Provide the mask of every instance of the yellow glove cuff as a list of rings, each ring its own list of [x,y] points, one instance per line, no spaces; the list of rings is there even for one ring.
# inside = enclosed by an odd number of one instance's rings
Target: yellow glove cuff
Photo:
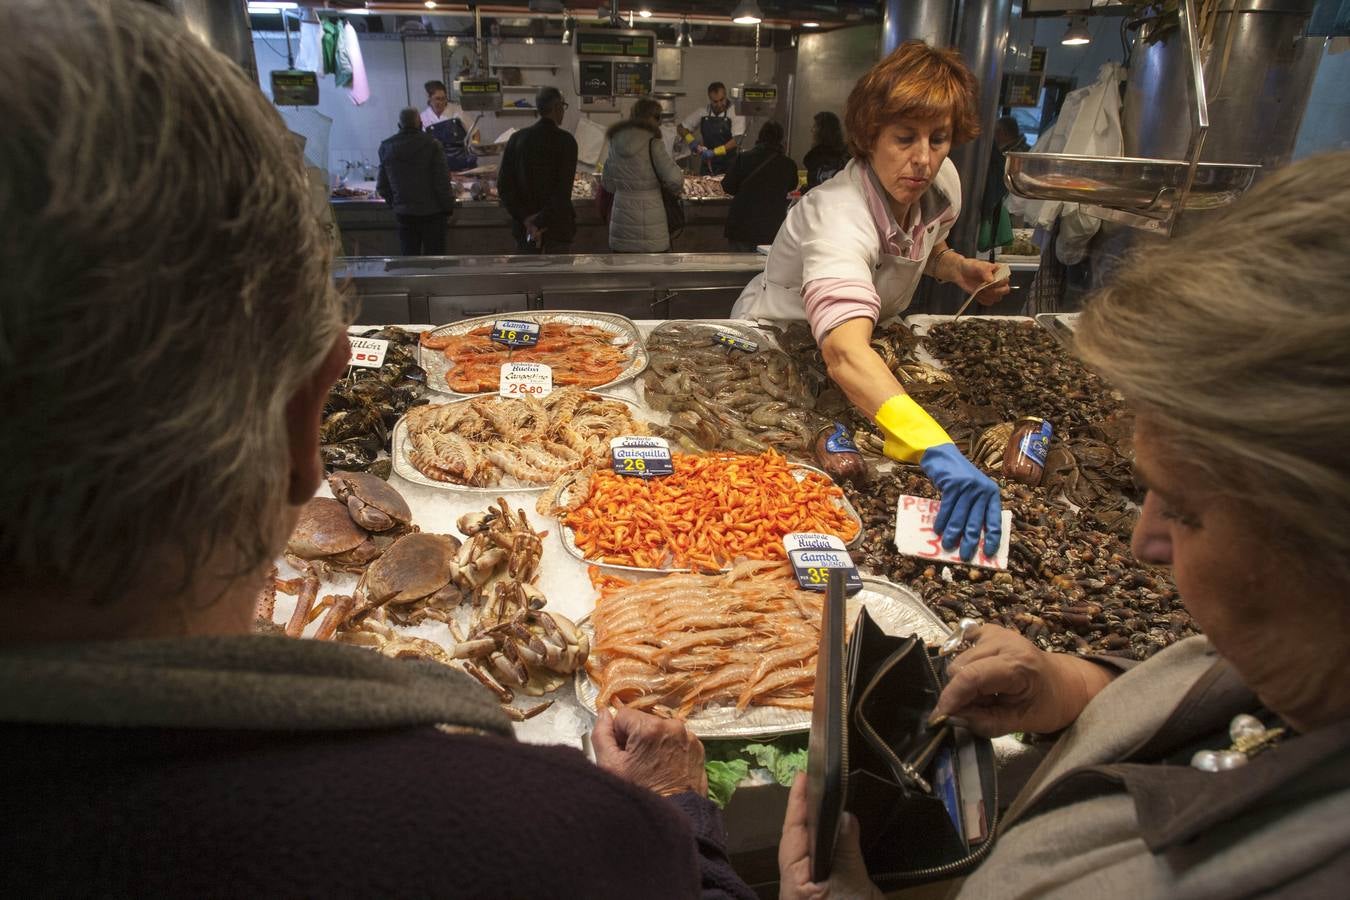
[[[883,451],[886,456],[903,462],[918,462],[929,447],[953,442],[940,425],[907,394],[899,394],[888,399],[876,413],[875,422],[882,429],[885,439]]]
[[[684,142],[687,144],[692,144],[695,140],[695,136],[692,132],[684,135]]]
[[[724,156],[728,153],[725,146],[719,146],[714,149],[714,155],[719,156]]]

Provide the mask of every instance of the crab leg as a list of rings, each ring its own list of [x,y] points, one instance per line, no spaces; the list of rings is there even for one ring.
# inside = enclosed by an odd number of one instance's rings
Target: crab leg
[[[255,608],[255,616],[259,619],[270,623],[273,619],[277,588],[277,567],[273,565],[260,591]]]
[[[527,709],[521,709],[511,706],[503,706],[503,710],[512,721],[525,721],[538,715],[552,706],[555,701],[549,700]]]
[[[305,578],[298,596],[295,610],[285,629],[285,634],[289,637],[297,638],[301,636],[307,621],[307,616],[317,597],[320,585],[319,579],[312,574],[308,574]]]
[[[489,674],[474,663],[465,661],[461,664],[463,669],[487,688],[503,703],[510,703],[514,698],[513,692],[498,682]]]
[[[355,605],[355,598],[351,595],[330,595],[329,599],[333,601],[330,608],[321,623],[314,637],[318,640],[328,640],[334,637],[337,630],[347,619]]]

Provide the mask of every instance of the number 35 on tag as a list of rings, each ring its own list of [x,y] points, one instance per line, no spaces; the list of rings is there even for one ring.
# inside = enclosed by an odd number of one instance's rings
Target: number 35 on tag
[[[1007,569],[1012,523],[1012,511],[1004,509],[1001,514],[1001,539],[996,555],[991,558],[983,553],[983,540],[969,562],[962,560],[958,548],[947,552],[942,546],[942,537],[933,531],[940,506],[939,500],[908,495],[898,497],[896,520],[895,545],[902,554],[962,565],[970,565],[1001,570]]]
[[[841,539],[834,535],[819,533],[791,533],[784,536],[783,544],[800,586],[805,590],[822,591],[827,589],[830,570],[837,569],[845,572],[845,592],[850,595],[860,591],[863,585],[857,569]]]
[[[519,362],[508,362],[501,365],[499,395],[505,398],[524,398],[528,397],[541,398],[551,393],[553,387],[551,367],[541,363]]]

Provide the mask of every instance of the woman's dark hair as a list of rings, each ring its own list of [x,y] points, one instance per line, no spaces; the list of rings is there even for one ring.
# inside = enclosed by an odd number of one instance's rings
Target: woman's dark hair
[[[830,149],[844,150],[845,146],[845,140],[841,121],[835,113],[828,111],[822,111],[815,114],[813,121],[816,134],[815,146]]]
[[[784,130],[781,124],[773,120],[765,121],[758,134],[757,145],[770,145],[781,151],[783,146]]]
[[[424,89],[428,97],[437,90],[448,92],[445,83],[439,80],[430,80],[424,83]]]

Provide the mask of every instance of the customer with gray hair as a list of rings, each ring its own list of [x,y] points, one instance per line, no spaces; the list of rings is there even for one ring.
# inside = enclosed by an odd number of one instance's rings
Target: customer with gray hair
[[[1000,822],[993,850],[960,890],[961,897],[1343,897],[1350,880],[1350,605],[1350,307],[1350,152],[1305,160],[1268,176],[1225,215],[1167,243],[1151,243],[1118,270],[1110,287],[1091,298],[1075,334],[1078,352],[1136,405],[1135,468],[1148,490],[1131,545],[1138,560],[1171,568],[1182,600],[1206,636],[1182,640],[1120,674],[1120,661],[1044,652],[1013,631],[984,624],[971,647],[955,659],[935,713],[965,717],[979,733],[1065,732]],[[821,885],[809,884],[804,789],[793,789],[780,857],[785,897],[820,896]],[[852,827],[832,895],[868,896],[873,890],[857,857],[859,834]]]
[[[422,131],[421,116],[417,109],[409,107],[400,111],[398,122],[398,133],[381,143],[379,150],[380,165],[377,186],[378,193],[393,209],[398,226],[401,253],[405,256],[426,255],[444,255],[446,248],[446,229],[454,204],[445,152],[441,143]]]
[[[251,634],[256,596],[320,478],[318,417],[329,387],[348,364],[348,307],[330,279],[331,249],[307,208],[301,159],[277,112],[245,74],[154,5],[136,0],[7,0],[0,10],[0,209],[0,392],[6,403],[0,475],[0,609],[0,743],[6,768],[0,846],[0,895],[261,896],[689,897],[726,866],[703,774],[701,745],[681,725],[631,711],[602,728],[607,772],[572,749],[518,745],[496,700],[463,673],[426,661],[394,660],[358,647]]]
[[[512,233],[520,253],[568,253],[575,238],[575,211],[572,205],[572,186],[576,170],[578,150],[575,138],[561,127],[568,106],[557,87],[545,86],[538,91],[535,99],[538,118],[534,124],[512,135],[503,154],[499,172],[498,190],[501,203],[513,217]]]

